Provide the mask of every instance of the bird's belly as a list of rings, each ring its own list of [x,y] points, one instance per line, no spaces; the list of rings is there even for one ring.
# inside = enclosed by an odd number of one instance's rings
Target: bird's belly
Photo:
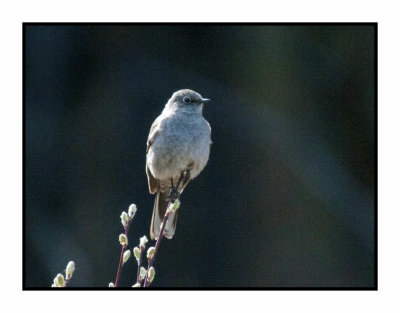
[[[176,136],[172,134],[168,136],[159,136],[152,145],[149,150],[147,156],[147,164],[151,172],[155,178],[161,180],[179,177],[180,173],[185,170],[190,166],[191,170],[191,178],[196,177],[203,169],[208,161],[209,153],[209,139],[194,135],[190,136],[189,134]]]

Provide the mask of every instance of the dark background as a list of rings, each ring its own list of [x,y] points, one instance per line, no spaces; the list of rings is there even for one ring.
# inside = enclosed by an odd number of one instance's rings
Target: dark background
[[[115,278],[121,247],[117,237],[123,231],[119,216],[133,202],[139,207],[129,234],[129,247],[133,248],[144,234],[148,237],[154,197],[149,194],[145,170],[145,147],[150,126],[174,91],[190,87],[213,101],[204,108],[204,116],[211,123],[213,144],[208,164],[200,176],[193,181],[182,195],[176,234],[172,240],[164,240],[155,263],[156,275],[153,287],[374,287],[375,283],[375,82],[375,25],[72,25],[44,25],[24,24],[25,140],[24,287],[49,287],[57,273],[62,272],[70,259],[75,261],[76,269],[70,287],[107,287]],[[129,287],[135,282],[136,262],[132,258],[123,268],[121,286]]]

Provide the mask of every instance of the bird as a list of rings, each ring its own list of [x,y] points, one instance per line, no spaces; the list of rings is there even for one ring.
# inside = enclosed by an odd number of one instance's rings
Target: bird
[[[154,121],[151,127],[147,141],[146,156],[146,171],[150,193],[155,194],[155,198],[150,229],[150,236],[153,240],[158,238],[160,234],[160,229],[169,201],[173,202],[183,191],[191,180],[198,176],[208,162],[211,144],[211,126],[203,116],[203,105],[211,100],[204,98],[198,93],[189,89],[184,89],[174,92],[166,104],[162,112]],[[174,211],[168,218],[164,231],[164,236],[169,239],[173,237],[176,229],[177,219],[177,211]],[[176,187],[178,181],[183,183]]]

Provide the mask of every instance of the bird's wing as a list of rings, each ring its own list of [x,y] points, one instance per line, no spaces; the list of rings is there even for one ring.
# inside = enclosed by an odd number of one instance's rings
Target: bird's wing
[[[153,123],[151,127],[147,141],[146,154],[147,154],[149,149],[154,141],[154,140],[158,134],[159,130],[160,118],[162,116],[159,116]]]
[[[157,118],[153,123],[151,127],[147,142],[146,152],[146,156],[159,131],[158,129],[159,125],[159,118]],[[157,179],[153,176],[146,162],[146,171],[148,180],[149,190],[151,194],[153,194],[157,191],[158,187]]]
[[[156,193],[157,189],[157,179],[154,178],[151,172],[146,163],[146,171],[148,180],[149,190],[151,194],[152,194]]]

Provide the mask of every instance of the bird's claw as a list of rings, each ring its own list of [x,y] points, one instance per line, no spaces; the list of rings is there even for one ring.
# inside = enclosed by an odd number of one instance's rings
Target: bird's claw
[[[180,178],[179,178],[176,186],[173,185],[173,181],[171,177],[171,186],[169,194],[169,200],[172,204],[176,199],[178,199],[180,195],[179,190],[180,186],[184,186],[186,183],[190,178],[190,172],[187,168],[187,170],[181,172]]]
[[[174,186],[172,186],[169,193],[169,198],[172,204],[179,196],[179,193],[176,187]]]

